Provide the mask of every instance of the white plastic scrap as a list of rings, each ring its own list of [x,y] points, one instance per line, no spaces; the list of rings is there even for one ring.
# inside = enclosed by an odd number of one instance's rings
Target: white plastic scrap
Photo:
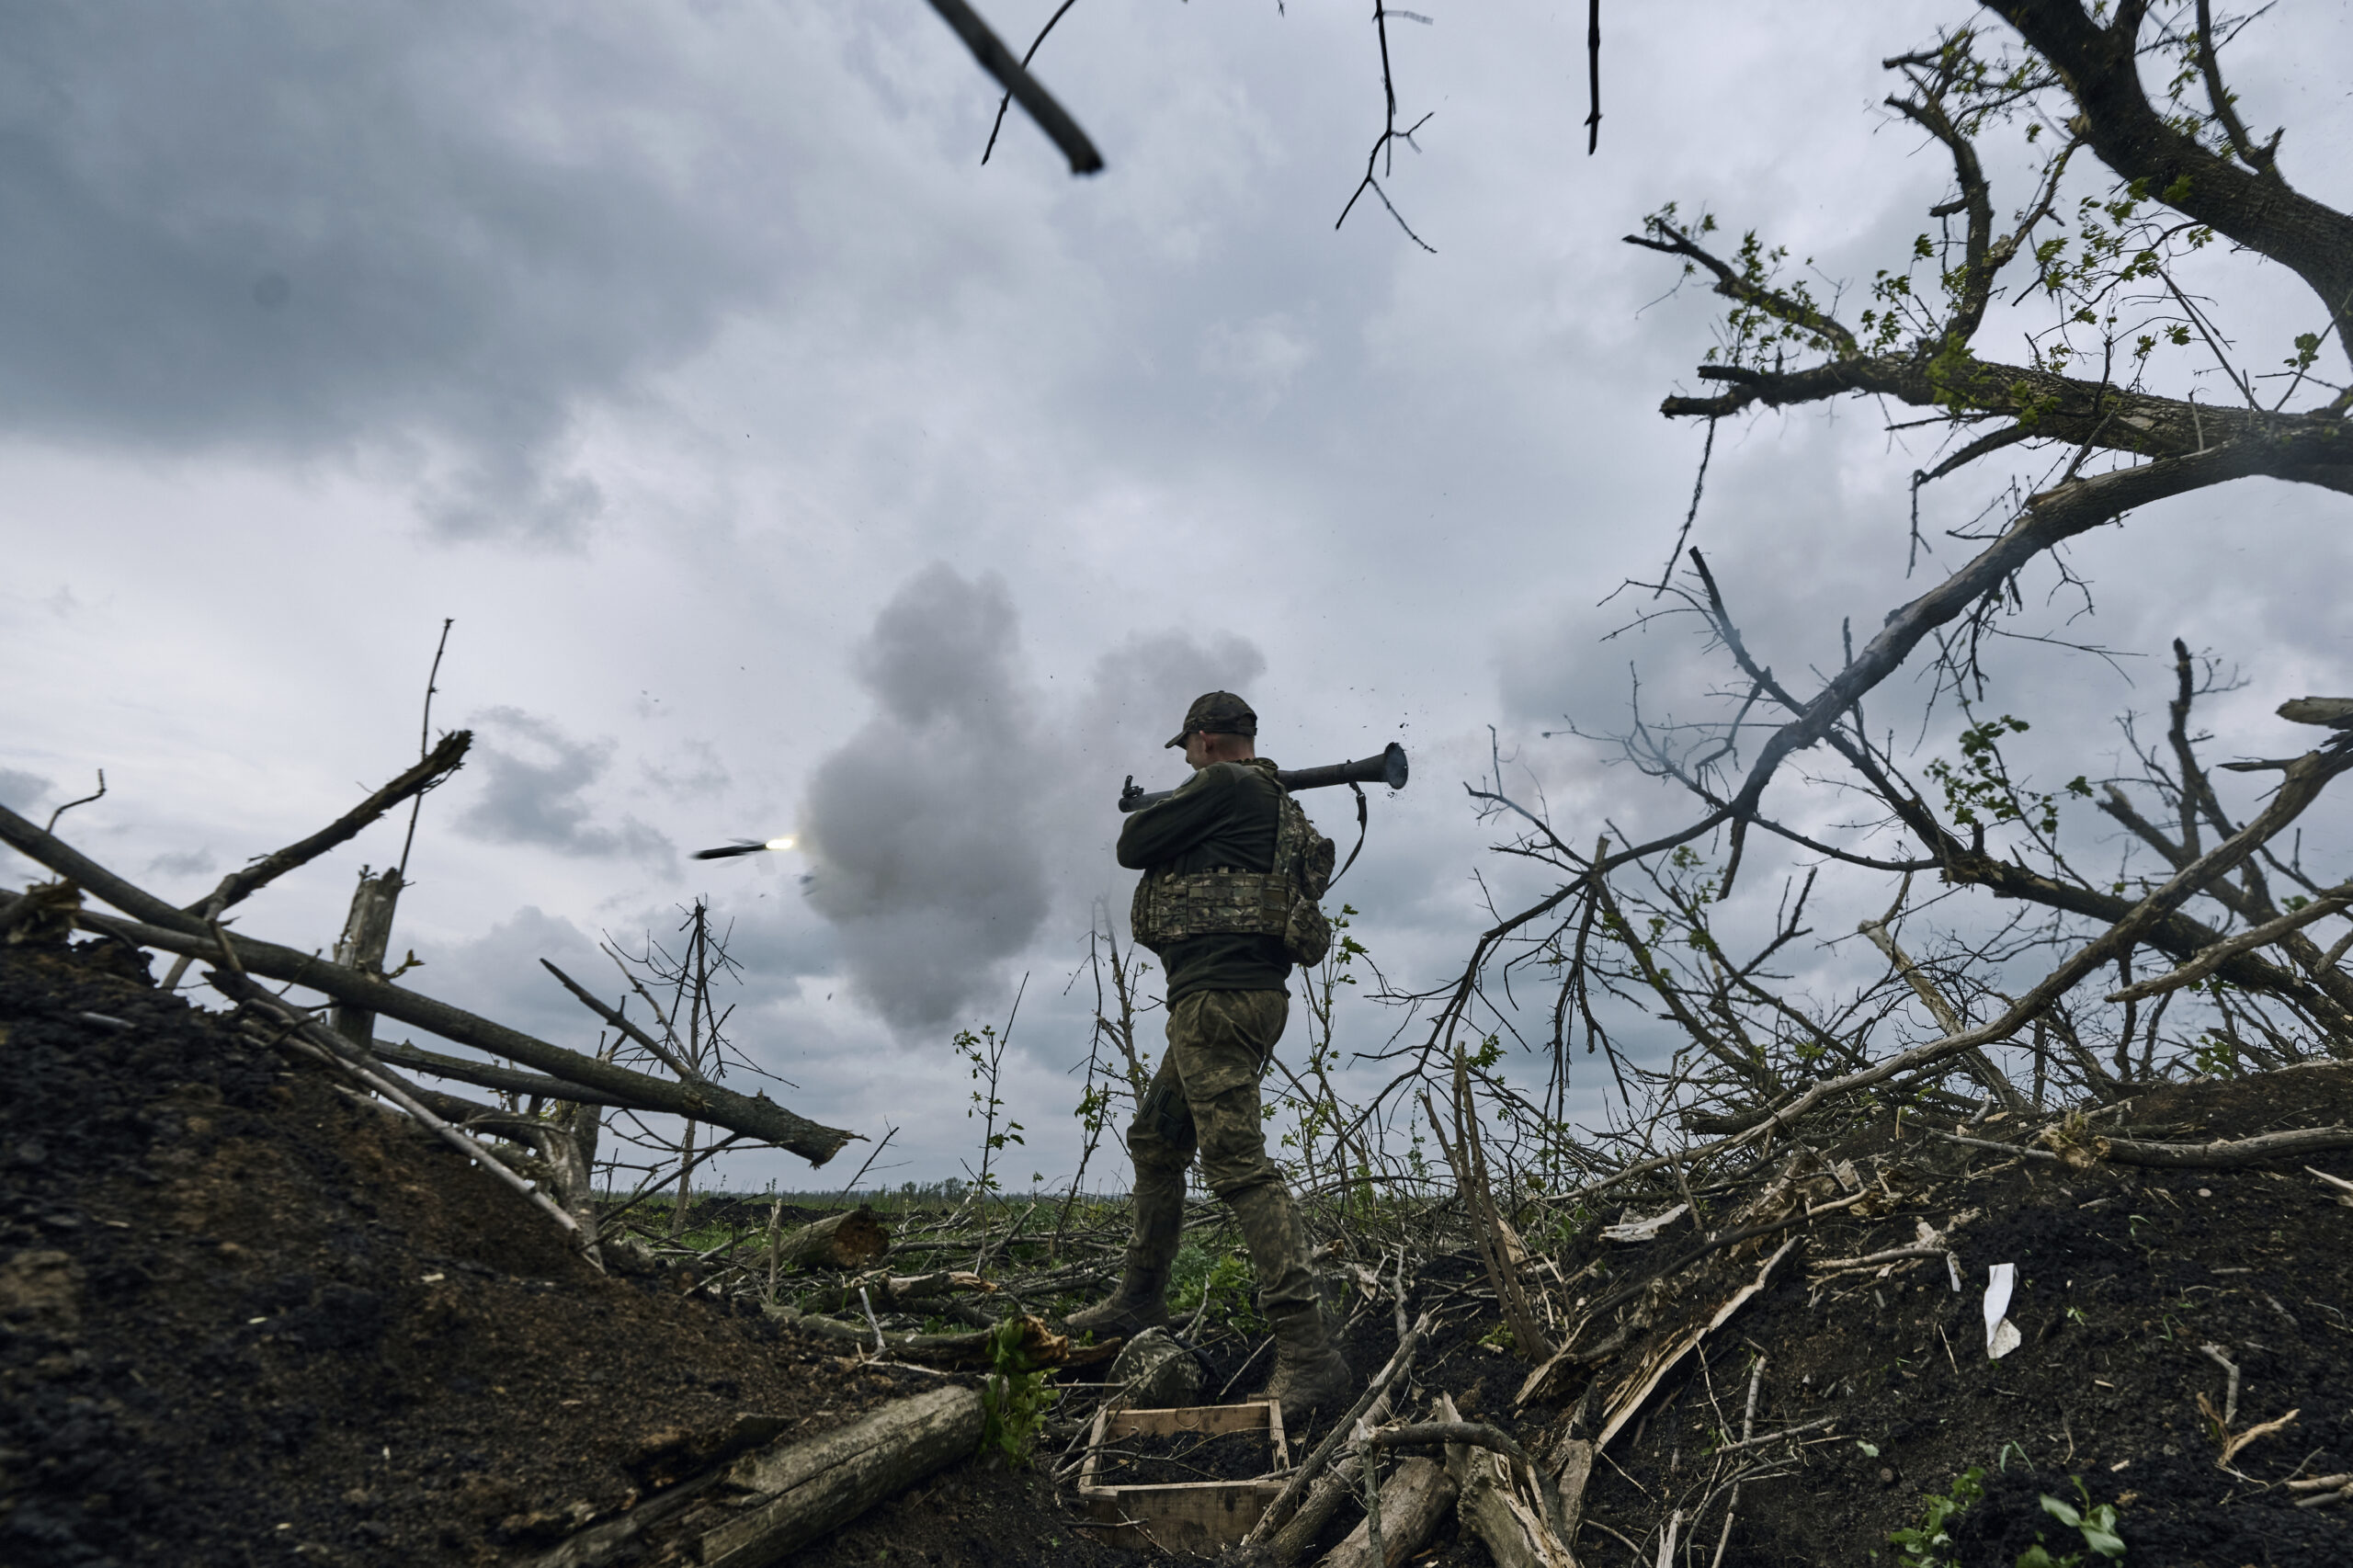
[[[1647,1243],[1655,1239],[1663,1228],[1688,1212],[1688,1204],[1678,1204],[1665,1212],[1646,1219],[1626,1221],[1604,1227],[1600,1233],[1604,1240],[1626,1244]]]
[[[1997,1360],[2019,1346],[2022,1342],[2021,1333],[2006,1315],[2015,1288],[2015,1265],[2006,1262],[1991,1266],[1984,1306],[1988,1358]]]

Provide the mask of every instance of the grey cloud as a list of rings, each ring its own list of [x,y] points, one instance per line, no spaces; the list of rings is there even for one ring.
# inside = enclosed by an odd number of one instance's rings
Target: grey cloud
[[[585,793],[608,772],[615,748],[613,742],[574,740],[553,723],[512,707],[498,707],[475,715],[471,723],[486,737],[478,744],[469,775],[481,779],[479,793],[455,823],[460,833],[491,842],[540,845],[578,854],[665,861],[675,853],[666,835],[630,816],[616,828],[597,824]]]
[[[608,961],[597,949],[594,937],[569,920],[528,904],[477,937],[462,940],[422,938],[414,944],[424,962],[412,983],[433,996],[574,1049],[592,1049],[597,1024],[540,966],[540,959],[550,960],[591,988],[608,989],[618,982]],[[409,947],[411,938],[395,935],[402,948]]]
[[[196,850],[182,852],[166,852],[154,857],[146,863],[147,872],[180,877],[191,877],[210,874],[217,867],[216,858],[209,846]]]
[[[678,756],[674,759],[684,766],[673,767],[651,760],[641,764],[641,773],[650,786],[673,799],[682,800],[712,796],[723,792],[732,781],[732,776],[710,742],[695,740],[679,743],[676,749]]]
[[[169,449],[222,446],[310,457],[379,448],[404,467],[433,526],[451,537],[504,532],[571,539],[600,505],[594,484],[564,469],[560,439],[576,408],[699,349],[722,317],[767,286],[735,210],[708,199],[706,148],[630,134],[634,115],[679,90],[663,35],[612,17],[550,17],[523,4],[336,8],[234,0],[217,6],[24,4],[0,12],[0,198],[16,238],[0,258],[0,427],[15,433]]]
[[[1252,408],[1262,415],[1271,410],[1315,353],[1315,345],[1289,316],[1276,312],[1236,326],[1222,323],[1209,330],[1199,355],[1199,367],[1210,374],[1239,384],[1249,392]]]
[[[1186,708],[1193,699],[1209,690],[1230,689],[1245,694],[1266,673],[1266,659],[1253,642],[1231,631],[1217,633],[1205,642],[1182,630],[1131,633],[1120,646],[1100,656],[1092,669],[1090,687],[1080,708],[1078,736],[1082,748],[1135,748],[1151,735],[1150,748],[1159,748],[1182,723]]]
[[[1055,796],[1053,851],[1057,882],[1084,908],[1096,896],[1108,897],[1116,915],[1124,919],[1124,898],[1132,875],[1119,869],[1110,851],[1120,820],[1112,808],[1121,781],[1132,773],[1148,788],[1166,788],[1182,781],[1186,769],[1176,753],[1163,749],[1195,696],[1223,688],[1248,697],[1266,672],[1266,658],[1253,642],[1233,632],[1219,632],[1201,640],[1187,631],[1137,631],[1097,659],[1072,712],[1063,717],[1056,743],[1067,758],[1059,771],[1067,786]]]
[[[19,812],[28,811],[48,796],[53,787],[51,780],[28,771],[0,767],[0,804]]]

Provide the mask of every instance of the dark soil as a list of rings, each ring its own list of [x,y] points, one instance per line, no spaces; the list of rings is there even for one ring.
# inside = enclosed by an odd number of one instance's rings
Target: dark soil
[[[1250,1480],[1267,1474],[1273,1465],[1267,1437],[1262,1432],[1240,1432],[1211,1436],[1191,1433],[1127,1437],[1105,1443],[1097,1479],[1102,1485],[1128,1485]]]
[[[687,1273],[608,1278],[571,1256],[545,1218],[483,1173],[212,1016],[159,994],[123,949],[0,949],[0,1562],[15,1564],[525,1562],[583,1524],[615,1517],[759,1434],[821,1430],[937,1379],[859,1363],[714,1298]],[[1483,1270],[1466,1255],[1425,1261],[1412,1304],[1443,1309],[1408,1403],[1420,1415],[1436,1391],[1546,1455],[1565,1434],[1591,1437],[1600,1404],[1647,1347],[1711,1315],[1783,1240],[1798,1240],[1764,1290],[1678,1364],[1614,1437],[1586,1494],[1581,1561],[1649,1563],[1679,1510],[1677,1561],[1748,1568],[1893,1562],[1888,1531],[1919,1521],[1923,1497],[1979,1469],[1985,1495],[1953,1519],[1948,1562],[2007,1568],[2039,1538],[2056,1559],[2083,1547],[2040,1498],[2113,1505],[2133,1568],[2307,1568],[2353,1562],[2353,1506],[2299,1509],[2285,1480],[2353,1470],[2353,1213],[2291,1159],[2270,1168],[2184,1171],[2017,1160],[1885,1124],[1823,1152],[1887,1181],[1886,1201],[1812,1219],[1691,1261],[1688,1229],[1630,1248],[1598,1241],[1602,1214],[1535,1244],[1572,1284],[1550,1289],[1558,1333],[1609,1300],[1579,1344],[1630,1327],[1627,1347],[1522,1409],[1513,1403],[1529,1365],[1485,1344],[1497,1322]],[[1092,1540],[1047,1477],[1062,1458],[1058,1437],[1028,1472],[981,1457],[952,1467],[789,1561],[801,1568],[899,1562],[1099,1568],[1137,1560]],[[2322,1069],[2152,1092],[2097,1131],[2181,1141],[2353,1121],[2353,1070]],[[1815,1282],[1806,1264],[1909,1244],[1921,1221],[1952,1233],[1965,1288],[1954,1293],[1939,1259]],[[1271,1369],[1262,1337],[1229,1335],[1203,1346],[1211,1389],[1247,1398]],[[2018,1351],[1988,1361],[1979,1305],[1988,1265],[2017,1264]],[[2223,1468],[2199,1396],[2222,1406],[2227,1379],[2208,1344],[2242,1369],[2234,1432],[2297,1413]],[[1395,1347],[1391,1304],[1356,1301],[1343,1341],[1352,1367],[1370,1374]],[[1754,1359],[1761,1354],[1757,1434],[1822,1422],[1791,1442],[1729,1455]],[[1415,1562],[1480,1568],[1487,1554],[1449,1520]],[[1714,1225],[1755,1193],[1701,1187]],[[1757,1467],[1725,1524],[1729,1475],[1747,1458]],[[1288,1433],[1295,1458],[1311,1451],[1330,1414]],[[680,1560],[657,1530],[642,1561]],[[2308,1161],[2352,1176],[2353,1152]],[[1355,1526],[1345,1508],[1323,1545]]]
[[[0,948],[0,1561],[17,1568],[53,1564],[483,1563],[519,1561],[722,1456],[728,1431],[813,1431],[936,1380],[904,1369],[852,1369],[833,1353],[700,1294],[684,1273],[632,1281],[601,1275],[569,1253],[547,1219],[487,1175],[210,1015],[158,992],[126,949]],[[946,1472],[902,1511],[936,1562],[1098,1563],[1126,1555],[1046,1546],[1034,1484],[973,1464]],[[856,1530],[801,1560],[827,1563]]]
[[[1871,1220],[1816,1224],[1805,1245],[1813,1256],[1854,1256],[1910,1243],[1919,1218],[1941,1229],[1959,1210],[1983,1210],[1954,1233],[1965,1289],[1955,1294],[1940,1261],[1904,1265],[1884,1280],[1851,1274],[1817,1291],[1791,1267],[1653,1396],[1642,1423],[1612,1447],[1586,1497],[1589,1516],[1651,1541],[1723,1433],[1737,1435],[1751,1357],[1767,1356],[1756,1430],[1761,1434],[1828,1417],[1832,1425],[1802,1439],[1794,1471],[1743,1491],[1726,1565],[1858,1564],[1892,1560],[1888,1531],[1920,1522],[1925,1494],[1979,1467],[1986,1495],[1951,1524],[1958,1562],[2007,1567],[2040,1539],[2055,1559],[2085,1543],[2041,1507],[2041,1497],[2115,1505],[2129,1563],[2154,1568],[2321,1568],[2353,1561],[2353,1518],[2336,1509],[2299,1509],[2285,1480],[2353,1470],[2353,1215],[2291,1159],[2275,1169],[2161,1170],[2101,1163],[2084,1172],[1925,1140],[1889,1128],[1835,1153],[1888,1157],[1918,1186],[1898,1210]],[[2244,1082],[2167,1087],[2128,1109],[2132,1136],[2190,1141],[2353,1121],[2353,1071],[2314,1068]],[[2223,1406],[2227,1373],[2200,1348],[2213,1344],[2243,1370],[2235,1431],[2297,1412],[2291,1426],[2241,1450],[2229,1473],[2196,1400]],[[2008,1315],[2024,1335],[2023,1346],[1996,1362],[1986,1356],[1981,1304],[1988,1265],[2015,1263],[2018,1284]],[[1771,1239],[1690,1288],[1711,1306]],[[1713,1551],[1722,1500],[1696,1524]],[[2339,1172],[2353,1163],[2336,1154],[2309,1162]]]

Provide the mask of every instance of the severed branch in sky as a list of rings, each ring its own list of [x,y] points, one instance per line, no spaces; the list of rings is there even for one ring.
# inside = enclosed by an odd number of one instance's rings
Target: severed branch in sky
[[[1018,103],[1067,159],[1073,175],[1098,174],[1105,166],[1104,159],[1079,125],[1027,70],[1027,56],[1018,61],[966,0],[929,0],[931,6],[970,49],[983,68],[1002,85],[1006,96]],[[1033,53],[1044,36],[1043,29],[1029,52]],[[1063,13],[1059,10],[1047,25],[1048,31]],[[994,148],[996,134],[993,129],[989,147]]]

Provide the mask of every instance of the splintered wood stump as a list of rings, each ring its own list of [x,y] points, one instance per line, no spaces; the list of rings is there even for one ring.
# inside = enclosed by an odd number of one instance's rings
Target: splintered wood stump
[[[1383,1562],[1377,1562],[1372,1553],[1369,1520],[1361,1521],[1322,1562],[1322,1568],[1388,1568],[1404,1562],[1423,1547],[1458,1499],[1458,1483],[1441,1462],[1415,1456],[1404,1460],[1381,1487],[1379,1500],[1382,1530]]]
[[[1594,1443],[1584,1439],[1567,1439],[1557,1449],[1553,1462],[1556,1483],[1563,1503],[1565,1525],[1570,1541],[1574,1540],[1582,1514],[1583,1494],[1590,1479],[1596,1454]]]
[[[1281,1526],[1265,1546],[1278,1568],[1290,1568],[1303,1556],[1331,1520],[1361,1489],[1361,1459],[1352,1452],[1340,1459],[1313,1483],[1306,1499],[1288,1522]]]
[[[1557,1540],[1545,1523],[1540,1508],[1516,1486],[1509,1464],[1499,1455],[1483,1449],[1449,1443],[1446,1449],[1446,1468],[1460,1488],[1458,1509],[1462,1526],[1484,1544],[1498,1568],[1577,1568],[1566,1543]],[[1441,1418],[1460,1420],[1450,1399],[1441,1395]]]
[[[848,1522],[870,1506],[979,1449],[984,1424],[983,1394],[966,1387],[945,1387],[891,1403],[833,1433],[759,1450],[738,1460],[722,1479],[724,1486],[767,1498],[700,1538],[699,1559],[706,1568],[758,1568]]]
[[[801,1227],[783,1236],[777,1244],[779,1259],[784,1266],[798,1267],[855,1268],[882,1257],[889,1248],[889,1236],[870,1208],[862,1205]]]
[[[360,878],[342,935],[334,948],[335,962],[372,974],[382,974],[398,899],[404,886],[398,869],[387,869],[381,876]],[[372,1042],[376,1018],[372,1010],[339,1004],[332,1011],[329,1027],[364,1047]]]

